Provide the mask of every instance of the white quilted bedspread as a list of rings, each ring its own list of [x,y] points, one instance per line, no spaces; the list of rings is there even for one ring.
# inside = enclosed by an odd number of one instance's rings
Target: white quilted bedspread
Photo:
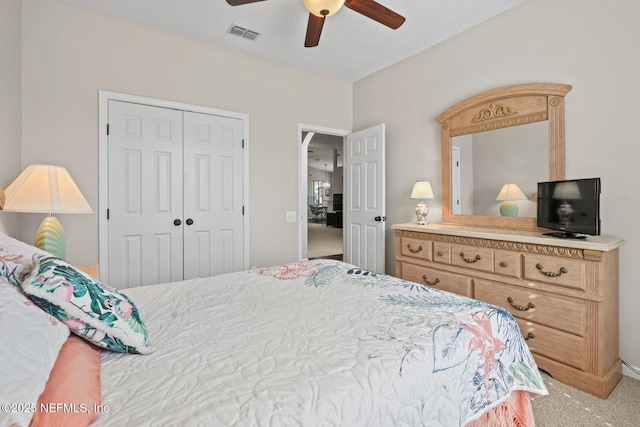
[[[375,426],[458,426],[478,417],[482,412],[506,399],[512,390],[528,390],[534,395],[547,393],[534,362],[512,316],[503,309],[417,285],[390,276],[369,274],[348,264],[331,261],[310,261],[211,277],[125,290],[137,305],[151,335],[155,352],[147,356],[103,352],[102,383],[104,404],[110,408],[91,425],[102,426]]]

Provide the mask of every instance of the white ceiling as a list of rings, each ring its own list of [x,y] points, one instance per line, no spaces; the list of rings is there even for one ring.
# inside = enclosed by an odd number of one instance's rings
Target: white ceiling
[[[353,82],[426,49],[525,1],[521,0],[377,0],[383,5],[405,17],[406,21],[398,30],[392,30],[345,7],[326,19],[318,48],[304,48],[308,12],[300,0],[272,0],[232,7],[224,0],[62,0],[66,2],[88,8],[260,57],[336,78]],[[233,24],[261,33],[255,42],[228,34],[227,30]]]

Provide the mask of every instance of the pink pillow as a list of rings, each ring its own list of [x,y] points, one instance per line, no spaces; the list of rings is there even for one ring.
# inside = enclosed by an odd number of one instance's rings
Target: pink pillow
[[[100,375],[101,361],[101,350],[77,336],[71,335],[63,345],[42,394],[38,397],[37,410],[33,416],[30,426],[65,427],[86,426],[100,415],[101,395]],[[40,411],[42,406],[47,407],[49,412]]]

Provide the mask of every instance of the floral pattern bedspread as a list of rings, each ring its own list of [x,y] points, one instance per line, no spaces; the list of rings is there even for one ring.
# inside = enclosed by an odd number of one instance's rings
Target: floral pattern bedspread
[[[135,302],[149,330],[155,353],[146,356],[103,352],[102,383],[104,404],[110,407],[92,425],[105,426],[138,425],[283,426],[461,426],[479,417],[482,413],[504,401],[515,390],[529,391],[532,396],[547,394],[541,376],[514,319],[505,309],[389,276],[373,274],[346,263],[324,260],[314,260],[185,281],[123,290]]]

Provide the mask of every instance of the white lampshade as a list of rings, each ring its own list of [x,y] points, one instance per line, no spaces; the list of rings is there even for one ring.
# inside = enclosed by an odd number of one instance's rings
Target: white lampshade
[[[307,10],[316,16],[320,17],[334,15],[344,4],[346,0],[303,0],[303,3]],[[321,12],[326,11],[324,14]]]
[[[28,166],[5,190],[6,197],[4,211],[21,212],[44,213],[50,214],[55,213],[76,214],[93,212],[91,208],[83,196],[66,169],[58,166],[36,164]]]
[[[495,200],[502,200],[500,201],[509,200],[526,200],[527,198],[517,185],[513,183],[509,183],[504,185]]]
[[[413,186],[411,194],[411,199],[433,199],[434,197],[433,191],[429,181],[416,181]]]

